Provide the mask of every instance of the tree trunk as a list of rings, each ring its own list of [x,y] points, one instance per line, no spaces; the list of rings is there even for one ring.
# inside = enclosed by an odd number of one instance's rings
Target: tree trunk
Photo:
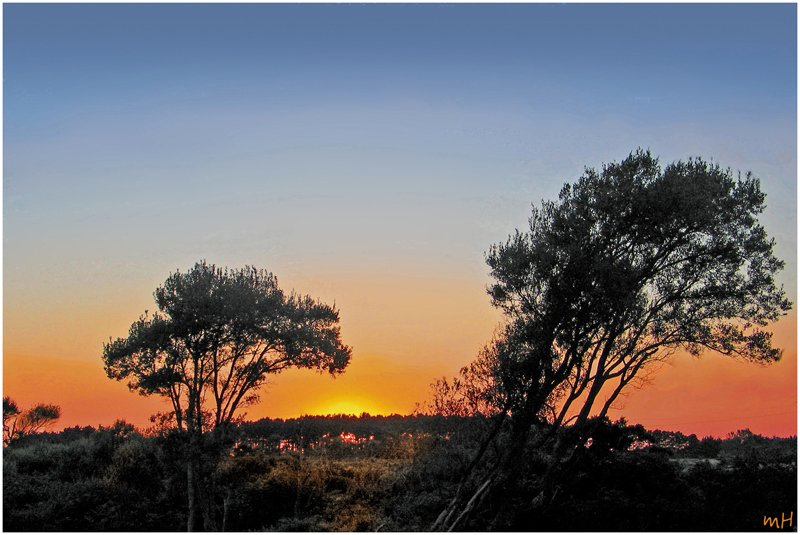
[[[201,477],[199,461],[200,451],[199,441],[200,437],[190,429],[189,433],[188,442],[185,452],[187,456],[187,492],[188,502],[187,531],[197,531],[203,528],[198,524],[199,516],[199,509],[202,505],[199,487]]]
[[[302,474],[300,468],[298,470],[298,474],[296,480],[296,493],[294,505],[293,509],[294,517],[299,519],[300,515],[301,507]]]
[[[232,500],[232,496],[233,492],[231,489],[227,489],[224,499],[223,506],[223,513],[221,531],[226,533],[227,527],[230,507]]]
[[[445,510],[441,513],[432,527],[430,531],[454,531],[462,529],[471,516],[477,511],[488,496],[502,487],[509,498],[517,493],[518,480],[521,475],[521,464],[528,449],[528,439],[532,424],[518,419],[513,426],[504,454],[487,475],[480,482],[476,490],[467,501],[466,489],[460,487],[456,495]],[[557,484],[569,466],[576,462],[581,453],[580,449],[571,452],[576,443],[556,436],[556,442],[547,449],[551,458],[545,471],[536,485],[537,496],[531,503],[531,508],[540,509],[549,505],[552,501],[557,489]],[[491,531],[504,530],[508,527],[504,523],[514,515],[512,500],[503,500],[495,515],[491,525],[485,528]],[[540,436],[531,447],[535,449],[544,447],[550,439],[554,438],[555,429]],[[465,480],[470,475],[466,473]]]
[[[470,516],[481,504],[487,495],[500,484],[513,485],[519,472],[519,463],[524,453],[531,423],[518,420],[513,427],[508,447],[502,457],[465,505],[461,507],[463,492],[463,487],[459,488],[457,494],[445,510],[441,513],[432,527],[431,531],[455,531],[468,520]],[[465,474],[465,483],[470,474]]]
[[[187,463],[187,486],[188,504],[187,527],[187,531],[191,532],[196,531],[195,517],[196,517],[196,480],[194,461],[190,453]]]

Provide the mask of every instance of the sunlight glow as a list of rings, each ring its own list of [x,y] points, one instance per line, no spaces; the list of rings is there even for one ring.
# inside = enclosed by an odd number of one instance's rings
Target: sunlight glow
[[[358,416],[365,412],[372,414],[382,414],[386,411],[376,403],[368,399],[357,397],[351,398],[339,398],[320,404],[314,412],[314,414],[323,415],[346,414]]]

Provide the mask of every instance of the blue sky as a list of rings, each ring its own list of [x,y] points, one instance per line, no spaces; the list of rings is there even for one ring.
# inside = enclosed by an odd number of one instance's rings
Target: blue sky
[[[491,196],[516,173],[537,182],[572,180],[582,167],[621,158],[639,145],[649,147],[665,161],[697,155],[764,175],[773,169],[749,166],[750,161],[796,158],[796,6],[790,4],[604,5],[490,5],[50,4],[9,4],[4,6],[4,165],[7,223],[13,237],[16,211],[71,211],[88,215],[108,210],[116,217],[121,203],[162,212],[155,197],[217,199],[220,180],[244,191],[262,190],[267,195],[363,195],[368,202],[395,192],[470,198]]]
[[[100,345],[109,335],[120,336],[144,308],[152,307],[151,292],[170,272],[203,259],[232,267],[250,264],[270,269],[297,289],[334,300],[353,318],[386,319],[354,337],[371,351],[424,363],[443,358],[440,375],[466,364],[491,334],[491,327],[476,328],[455,309],[444,314],[454,330],[470,324],[468,343],[438,342],[434,331],[413,342],[395,332],[398,324],[424,330],[445,299],[434,290],[445,279],[472,288],[486,326],[494,322],[483,288],[488,281],[482,253],[526,222],[532,202],[555,197],[563,183],[577,179],[584,167],[622,159],[639,146],[650,148],[664,164],[697,155],[761,177],[769,208],[763,219],[788,267],[781,279],[796,301],[797,37],[796,4],[288,4],[86,4],[3,4],[4,343],[7,350],[77,359],[99,359]],[[413,320],[379,295],[354,301],[352,311],[345,310],[349,280],[381,280],[376,288],[430,288],[419,295],[419,318]],[[84,334],[86,317],[94,324],[91,334]]]

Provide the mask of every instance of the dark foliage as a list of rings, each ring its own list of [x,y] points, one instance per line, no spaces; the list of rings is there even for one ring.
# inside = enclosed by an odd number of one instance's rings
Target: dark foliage
[[[698,356],[708,351],[767,366],[781,358],[782,352],[765,328],[793,307],[774,277],[785,265],[773,253],[774,243],[757,219],[766,207],[758,179],[748,173],[743,177],[698,158],[662,167],[649,151],[638,149],[621,162],[604,165],[601,171],[588,168],[576,182],[564,185],[557,199],[533,208],[528,230],[515,232],[506,242],[493,245],[485,255],[494,281],[488,289],[493,305],[504,313],[495,336],[472,364],[450,383],[445,379],[434,383],[433,406],[452,412],[483,412],[482,404],[511,421],[512,433],[491,432],[485,441],[505,440],[503,459],[492,466],[478,453],[450,502],[430,528],[436,531],[454,531],[476,522],[496,530],[508,525],[515,513],[505,496],[523,493],[524,476],[519,468],[544,459],[547,469],[535,479],[533,508],[545,508],[557,498],[558,486],[572,467],[595,450],[611,452],[614,441],[624,438],[613,429],[599,424],[622,393],[643,384],[678,350]],[[525,447],[537,427],[550,429],[534,447]],[[705,447],[712,452],[716,444],[707,441]],[[592,436],[605,428],[609,434]]]
[[[216,487],[210,471],[220,450],[230,445],[227,430],[240,420],[237,411],[258,401],[259,391],[272,375],[289,368],[307,368],[336,375],[342,373],[351,359],[351,348],[341,343],[338,310],[306,296],[283,293],[272,273],[249,266],[239,270],[218,268],[203,261],[185,273],[175,272],[153,294],[159,310],[151,316],[147,311],[130,327],[128,336],[104,344],[102,356],[108,378],[127,381],[129,388],[144,396],[159,395],[171,401],[172,411],[152,417],[156,427],[165,432],[173,427],[188,434],[184,452],[187,492],[187,527],[189,531],[218,529],[218,513],[215,504]],[[213,430],[212,437],[203,435]]]
[[[201,462],[209,469],[202,484],[208,491],[202,514],[224,531],[425,531],[447,503],[492,421],[485,417],[401,416],[336,416],[260,421],[205,435]],[[537,482],[547,468],[547,454],[529,450],[518,467],[519,477],[512,491],[497,486],[463,529],[474,531],[749,531],[765,529],[762,518],[796,511],[796,439],[763,438],[744,429],[721,439],[686,437],[678,433],[647,431],[638,426],[594,420],[589,442],[559,478],[552,500],[540,508]],[[146,438],[121,421],[109,428],[77,428],[28,436],[4,449],[3,488],[3,529],[7,531],[182,531],[186,528],[185,433],[169,432]],[[490,465],[503,453],[489,448],[486,455]],[[496,510],[506,511],[498,520]]]
[[[221,269],[202,261],[185,273],[175,272],[153,293],[159,311],[151,316],[147,312],[131,326],[128,337],[104,344],[103,360],[108,377],[127,381],[130,389],[144,396],[159,395],[171,400],[176,427],[199,432],[234,422],[237,410],[258,401],[258,392],[271,375],[293,367],[314,369],[334,375],[342,373],[351,359],[351,349],[341,343],[338,311],[334,308],[293,292],[288,296],[279,288],[276,277],[271,273],[248,266],[240,270]]]

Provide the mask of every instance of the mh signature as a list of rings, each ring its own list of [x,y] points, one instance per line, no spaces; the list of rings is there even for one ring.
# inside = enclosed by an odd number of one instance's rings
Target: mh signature
[[[778,518],[774,517],[764,516],[764,526],[768,526],[776,528],[783,529],[786,522],[788,522],[788,527],[792,527],[793,517],[793,512],[790,512],[788,519],[783,512],[781,515],[780,524]]]

